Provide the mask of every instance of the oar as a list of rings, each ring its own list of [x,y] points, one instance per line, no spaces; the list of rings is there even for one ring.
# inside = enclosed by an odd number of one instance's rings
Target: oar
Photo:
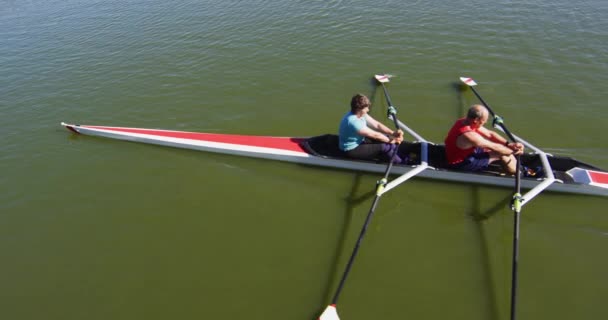
[[[519,239],[519,233],[520,215],[522,204],[521,190],[520,185],[521,185],[520,168],[521,159],[520,155],[516,155],[516,168],[514,193],[511,205],[511,207],[514,212],[513,244],[512,263],[512,275],[511,298],[511,320],[515,320],[516,318],[517,287],[518,269],[518,257],[519,251],[518,247]],[[459,79],[465,84],[471,88],[473,92],[482,103],[493,116],[493,126],[499,125],[501,128],[512,142],[518,142],[504,124],[503,119],[495,114],[488,104],[483,99],[475,89],[476,83],[472,78],[462,77]]]
[[[479,94],[474,87],[478,84],[471,78],[461,77],[460,80],[468,86],[470,87],[473,92],[486,108],[492,115],[493,119],[493,126],[500,126],[505,133],[512,142],[517,142],[515,138],[511,133],[505,126],[502,118],[494,113],[494,112],[491,108]]]
[[[395,148],[381,180],[376,183],[376,193],[371,207],[369,211],[354,248],[349,259],[337,288],[330,305],[328,305],[319,318],[319,320],[340,320],[336,309],[338,300],[353,264],[361,243],[372,218],[384,189],[388,181],[388,177],[393,164],[393,160],[397,152],[398,148]],[[389,101],[388,113],[393,119],[397,129],[399,129],[396,114],[396,110]],[[390,99],[383,83],[389,81],[390,76],[376,75],[375,77],[382,85],[387,96],[387,102]]]
[[[395,116],[396,112],[394,109],[394,107],[387,89],[384,83],[388,83],[391,77],[393,77],[394,76],[387,74],[383,74],[385,75],[375,75],[375,79],[380,83],[383,89],[384,94],[388,104],[389,114],[394,122],[395,127],[399,130],[400,128],[398,122],[398,121]],[[393,109],[393,112],[391,112],[391,109]]]

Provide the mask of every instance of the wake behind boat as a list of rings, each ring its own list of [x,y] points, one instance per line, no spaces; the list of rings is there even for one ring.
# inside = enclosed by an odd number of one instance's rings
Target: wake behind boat
[[[76,133],[122,140],[210,152],[283,161],[308,165],[380,173],[385,170],[386,164],[378,161],[366,161],[349,159],[339,150],[336,135],[329,134],[305,138],[220,134],[137,128],[81,125],[61,123],[66,128]],[[414,170],[422,164],[428,164],[427,169],[417,173],[420,177],[439,180],[509,187],[513,186],[513,177],[501,174],[498,170],[474,173],[446,169],[443,146],[424,141],[410,143],[404,142],[400,147],[401,153],[408,154],[410,159],[407,164],[395,165],[391,173],[402,175]],[[608,196],[608,172],[568,157],[546,155],[555,180],[547,189],[551,191],[591,195]],[[543,159],[538,153],[530,153],[522,156],[522,165],[533,168],[543,167]],[[522,188],[531,189],[537,186],[548,178],[527,177],[522,179]],[[410,129],[400,123],[403,128]]]

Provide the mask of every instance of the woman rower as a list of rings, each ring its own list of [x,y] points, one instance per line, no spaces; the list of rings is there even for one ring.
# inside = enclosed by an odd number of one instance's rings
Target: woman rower
[[[354,159],[371,160],[380,160],[388,162],[396,149],[403,140],[403,131],[399,130],[392,130],[373,118],[368,114],[371,106],[370,100],[364,94],[355,94],[351,100],[351,110],[345,114],[340,123],[339,130],[339,148],[346,153],[347,156]],[[401,163],[402,159],[397,154],[393,159],[393,163]]]

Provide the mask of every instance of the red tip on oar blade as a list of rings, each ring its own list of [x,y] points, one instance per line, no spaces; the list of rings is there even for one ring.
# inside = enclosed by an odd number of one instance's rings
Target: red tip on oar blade
[[[340,320],[340,319],[337,313],[336,306],[332,304],[332,305],[327,306],[327,307],[321,315],[320,314],[319,320]]]
[[[390,78],[393,77],[392,75],[388,74],[379,74],[381,75],[376,75],[374,76],[377,81],[382,83],[386,83],[389,82]]]
[[[471,78],[465,77],[460,77],[460,80],[464,83],[469,86],[473,86],[477,85],[475,81]]]

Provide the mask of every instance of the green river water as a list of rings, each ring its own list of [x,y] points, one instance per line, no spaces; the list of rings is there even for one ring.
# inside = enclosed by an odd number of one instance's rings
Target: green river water
[[[441,142],[454,119],[477,100],[471,92],[456,89],[459,76],[475,77],[480,92],[513,132],[546,151],[608,168],[608,139],[605,133],[608,116],[608,1],[508,1],[314,1],[3,0],[0,5],[0,315],[4,319],[315,319],[329,302],[371,204],[378,175],[326,169],[72,135],[59,122],[257,135],[306,136],[335,132],[351,96],[357,92],[376,96],[372,115],[383,120],[385,105],[370,76],[386,72],[397,75],[388,87],[401,119],[429,141]],[[511,283],[512,213],[508,207],[512,190],[413,178],[382,197],[338,304],[342,319],[508,319]],[[522,208],[517,319],[608,319],[608,223],[607,198],[544,193]]]

